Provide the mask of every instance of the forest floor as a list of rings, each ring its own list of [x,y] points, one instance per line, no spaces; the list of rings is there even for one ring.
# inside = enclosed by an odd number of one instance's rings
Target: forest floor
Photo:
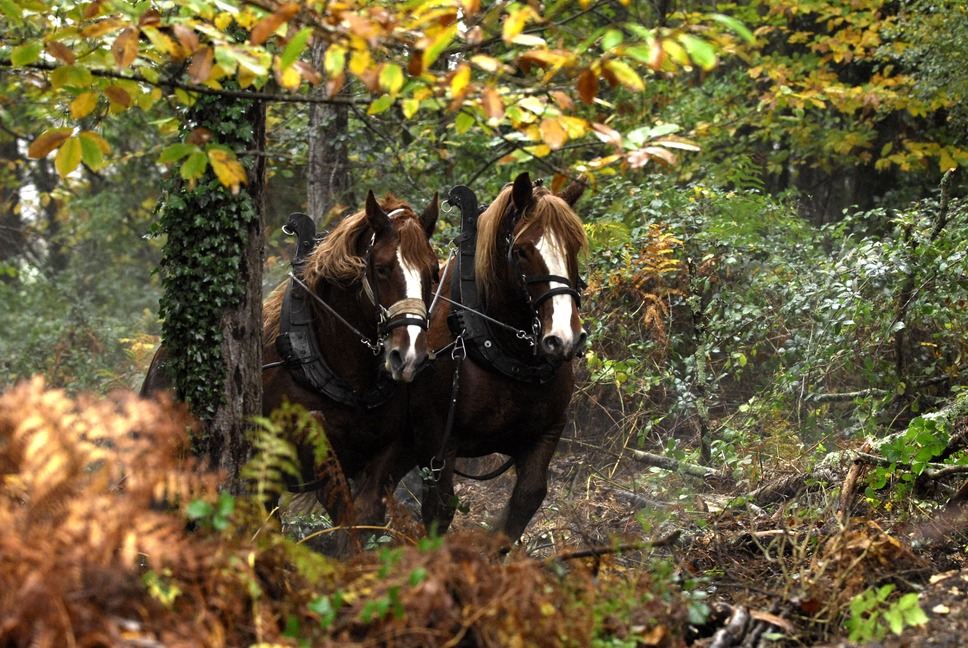
[[[942,492],[921,493],[915,504],[892,511],[868,509],[861,485],[841,514],[842,483],[846,470],[827,481],[794,480],[799,486],[781,492],[767,507],[737,499],[750,490],[721,480],[697,478],[640,463],[612,424],[600,421],[588,435],[588,417],[581,416],[586,429],[580,435],[575,424],[568,429],[551,466],[548,497],[521,541],[528,555],[545,563],[583,548],[601,548],[593,569],[600,575],[652,568],[660,562],[671,566],[671,578],[688,587],[710,607],[709,621],[701,627],[690,626],[683,631],[689,646],[938,646],[968,646],[968,514],[954,507],[945,510]],[[451,532],[481,529],[500,512],[514,483],[513,471],[489,482],[458,481],[457,492],[465,512],[457,515]],[[481,474],[502,463],[502,456],[462,462],[463,471]],[[898,598],[913,592],[927,622],[908,612]],[[859,642],[848,641],[850,623],[865,625]],[[793,468],[782,475],[762,475],[761,480],[782,482],[797,470]],[[907,619],[900,636],[889,629],[890,620]],[[882,591],[881,600],[863,593]]]

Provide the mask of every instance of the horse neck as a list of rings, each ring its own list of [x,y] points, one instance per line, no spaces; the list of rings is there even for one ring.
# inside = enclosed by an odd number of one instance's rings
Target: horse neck
[[[320,292],[320,297],[344,319],[344,323],[323,307],[316,307],[316,324],[315,329],[320,348],[327,363],[336,374],[352,382],[371,382],[376,374],[374,370],[382,362],[361,339],[359,335],[348,327],[347,323],[375,343],[378,335],[376,328],[376,311],[363,294],[359,283],[343,286],[327,283]]]
[[[483,312],[487,315],[503,323],[516,328],[530,331],[534,315],[525,297],[524,289],[521,284],[518,277],[512,276],[510,269],[504,263],[495,269],[495,288],[488,297],[487,302],[482,304]],[[502,333],[512,336],[511,332],[502,331]]]

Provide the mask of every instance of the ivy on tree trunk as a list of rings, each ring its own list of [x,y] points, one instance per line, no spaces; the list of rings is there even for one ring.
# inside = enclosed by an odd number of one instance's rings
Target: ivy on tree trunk
[[[202,422],[202,430],[193,441],[193,450],[215,467],[225,470],[233,485],[246,458],[245,427],[251,416],[261,413],[261,304],[262,264],[265,241],[263,225],[264,201],[264,157],[260,155],[265,137],[265,106],[262,102],[200,97],[190,110],[185,128],[197,133],[209,131],[214,142],[232,149],[247,168],[248,183],[235,195],[209,171],[204,180],[191,187],[176,176],[169,180],[160,204],[160,230],[167,235],[161,265],[163,334],[169,357],[169,371],[179,397],[188,402],[194,415]]]

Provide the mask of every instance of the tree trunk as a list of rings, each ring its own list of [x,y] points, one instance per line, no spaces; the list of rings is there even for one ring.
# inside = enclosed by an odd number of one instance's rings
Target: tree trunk
[[[222,317],[223,338],[221,352],[227,368],[224,384],[224,401],[216,411],[211,427],[211,432],[222,440],[209,451],[213,463],[230,477],[230,489],[237,494],[242,489],[238,477],[242,468],[250,456],[249,445],[245,439],[249,421],[262,413],[262,280],[265,251],[265,157],[258,154],[250,166],[247,190],[259,217],[248,223],[246,244],[243,249],[239,281],[244,284],[244,292],[238,304],[224,311]],[[247,116],[253,130],[251,151],[264,151],[266,120],[265,103],[256,103]]]
[[[347,141],[348,109],[347,105],[312,103],[309,109],[309,141],[307,178],[308,212],[320,229],[326,227],[335,210],[339,211],[341,206],[358,204],[351,194]],[[322,69],[326,43],[321,40],[314,45],[313,56],[314,67]],[[318,94],[325,92],[325,84],[319,84]]]
[[[0,283],[14,284],[18,279],[17,261],[22,257],[24,244],[23,225],[19,212],[21,179],[20,166],[17,162],[23,159],[18,150],[17,140],[10,136],[3,135],[0,139],[0,163],[5,167],[0,178]]]
[[[164,294],[160,305],[169,371],[177,395],[188,403],[203,429],[193,440],[193,449],[209,466],[225,471],[230,492],[241,491],[239,472],[248,458],[247,425],[252,416],[261,414],[261,367],[262,267],[265,243],[264,225],[265,189],[265,104],[255,101],[224,100],[200,96],[185,122],[218,134],[217,143],[231,148],[247,169],[248,182],[235,194],[217,180],[211,170],[194,186],[187,186],[177,178],[165,191],[161,212],[162,229],[167,235],[161,266]]]

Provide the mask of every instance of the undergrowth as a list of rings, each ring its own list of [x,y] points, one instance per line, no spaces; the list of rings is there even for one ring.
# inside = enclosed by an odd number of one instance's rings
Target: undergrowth
[[[464,533],[443,537],[413,538],[339,562],[310,550],[306,544],[283,535],[275,518],[265,519],[260,501],[218,492],[219,475],[200,470],[188,450],[189,418],[175,404],[141,400],[127,391],[102,398],[72,397],[35,379],[0,396],[0,646],[55,646],[186,645],[199,646],[550,646],[629,645],[637,637],[649,637],[649,645],[682,646],[687,606],[672,578],[647,572],[600,571],[602,567],[563,557],[541,563],[517,551],[502,558],[503,539],[488,533]]]

